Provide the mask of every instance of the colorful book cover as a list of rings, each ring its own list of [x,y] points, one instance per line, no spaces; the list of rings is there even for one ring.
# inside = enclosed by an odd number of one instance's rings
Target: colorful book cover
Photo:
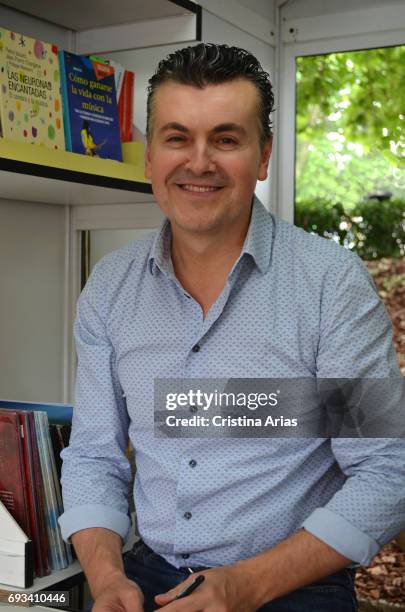
[[[63,115],[60,90],[60,77],[57,46],[1,28],[0,29],[0,110],[2,137],[10,139],[46,146],[53,149],[65,149],[63,125]]]
[[[115,61],[92,55],[89,58],[112,66],[114,70],[116,93],[120,131],[120,138],[122,143],[133,141],[134,105],[134,93],[135,73],[125,68],[119,63]]]
[[[57,476],[52,447],[49,434],[49,424],[46,412],[36,411],[34,415],[40,461],[44,490],[45,514],[45,521],[47,530],[49,546],[49,557],[52,570],[59,570],[67,567],[72,561],[72,557],[70,547],[65,544],[62,538],[58,521],[59,517],[63,511],[60,487]]]
[[[62,90],[66,149],[77,153],[122,161],[122,156],[115,83],[113,67],[107,64],[85,56],[73,54],[65,51],[59,51]]]

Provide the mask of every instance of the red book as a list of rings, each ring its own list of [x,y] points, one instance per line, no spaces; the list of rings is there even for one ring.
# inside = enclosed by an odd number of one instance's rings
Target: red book
[[[38,476],[35,471],[40,470],[35,428],[33,413],[28,411],[18,411],[23,434],[23,451],[27,498],[29,510],[30,532],[30,537],[33,543],[34,561],[34,569],[36,577],[42,577],[49,574],[50,570],[48,560],[48,547],[45,529],[44,514],[42,499],[42,480],[39,472],[39,483]]]
[[[49,562],[49,547],[45,522],[44,495],[43,484],[36,433],[34,414],[30,410],[29,415],[33,471],[35,487],[35,500],[38,516],[38,524],[37,524],[39,539],[41,550],[41,557],[43,568],[43,575],[47,575],[51,573],[51,570]]]
[[[24,468],[23,446],[22,433],[20,425],[18,412],[6,409],[0,409],[0,499],[25,533],[30,537],[31,530],[29,519],[28,502],[26,494],[26,484]]]
[[[118,98],[118,112],[121,142],[131,142],[133,138],[133,117],[134,95],[134,84],[135,74],[131,71],[125,70],[122,78],[122,82]]]

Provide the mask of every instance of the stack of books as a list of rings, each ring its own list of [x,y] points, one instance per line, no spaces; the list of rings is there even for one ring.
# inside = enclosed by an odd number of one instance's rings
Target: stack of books
[[[17,537],[5,536],[0,538],[0,558],[25,557],[24,564],[18,563],[9,576],[0,571],[0,582],[14,584],[24,583],[23,587],[30,586],[34,577],[42,577],[53,571],[65,568],[73,561],[71,547],[62,540],[58,520],[63,511],[60,483],[61,463],[60,452],[69,442],[72,407],[64,405],[38,404],[0,401],[0,497],[2,534],[7,532],[2,527],[11,520],[6,516],[10,514],[18,525],[21,531],[16,531]],[[20,543],[17,547],[20,554],[15,554],[16,540]],[[4,562],[0,566],[3,570]]]
[[[118,63],[94,56],[78,55],[61,50],[55,45],[0,28],[0,136],[10,139],[91,156],[122,161],[121,143],[133,141],[134,74],[131,70],[126,70]]]

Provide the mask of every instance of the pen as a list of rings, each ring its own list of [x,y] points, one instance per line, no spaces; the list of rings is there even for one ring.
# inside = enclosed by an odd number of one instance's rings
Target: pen
[[[175,601],[185,597],[189,595],[203,582],[205,578],[204,575],[198,575],[194,581],[190,584],[182,591],[176,595],[176,597],[171,601]]]

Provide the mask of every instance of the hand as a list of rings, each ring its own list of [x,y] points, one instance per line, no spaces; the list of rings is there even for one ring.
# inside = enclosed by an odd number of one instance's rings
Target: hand
[[[254,592],[251,582],[247,580],[240,568],[234,565],[211,569],[201,572],[205,578],[204,582],[191,594],[177,601],[173,601],[176,595],[195,580],[198,573],[190,575],[185,581],[166,593],[156,596],[155,600],[158,605],[165,606],[164,612],[255,612],[260,605],[256,606],[254,602]]]
[[[132,581],[122,575],[107,583],[97,594],[92,612],[143,612],[143,595],[141,589]]]

